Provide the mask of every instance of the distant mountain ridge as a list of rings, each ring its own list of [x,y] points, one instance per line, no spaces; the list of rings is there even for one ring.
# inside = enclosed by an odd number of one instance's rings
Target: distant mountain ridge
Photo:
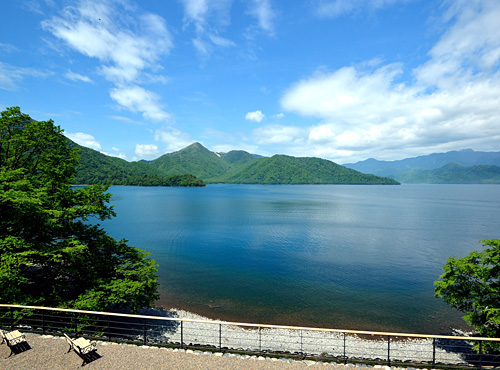
[[[397,176],[398,180],[405,183],[424,183],[447,184],[500,184],[500,167],[493,165],[483,165],[465,166],[455,162],[446,165],[438,169],[426,170],[414,170],[401,174]]]
[[[289,156],[277,155],[270,157],[257,156],[241,150],[231,151],[227,153],[216,153],[209,150],[199,143],[194,143],[178,151],[166,154],[152,161],[127,162],[123,159],[107,156],[92,149],[80,147],[80,161],[75,179],[76,183],[87,184],[99,183],[127,185],[143,185],[145,181],[156,185],[160,178],[176,176],[178,182],[201,180],[208,183],[270,184],[400,184],[395,180],[372,175],[367,175],[355,170],[350,169],[327,160],[316,158],[297,158]],[[186,176],[186,174],[193,175],[194,179]]]
[[[476,166],[493,166],[500,167],[500,152],[483,152],[466,149],[458,151],[452,151],[444,153],[437,153],[400,160],[390,161],[380,161],[372,158],[355,163],[344,164],[346,167],[366,173],[393,178],[401,182],[424,183],[465,183],[498,183],[496,179],[494,169],[488,169]],[[453,163],[459,164],[462,166],[448,166]],[[468,174],[465,181],[464,173],[466,170]]]

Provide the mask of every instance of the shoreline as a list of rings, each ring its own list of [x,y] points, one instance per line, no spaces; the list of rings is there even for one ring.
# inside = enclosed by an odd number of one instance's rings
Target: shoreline
[[[306,326],[290,324],[276,324],[260,323],[245,321],[235,321],[209,317],[198,313],[175,307],[170,308],[160,305],[153,305],[152,307],[141,310],[141,312],[145,312],[145,315],[174,317],[184,319],[205,321],[214,322],[221,322],[229,325],[234,324],[242,324],[254,326],[265,326],[290,327],[294,327],[306,329],[321,330],[327,331],[332,330],[343,332],[366,332],[389,333],[392,335],[399,334],[400,336],[413,335],[425,337],[435,335],[458,336],[472,336],[474,332],[452,327],[448,333],[434,334],[410,332],[396,332],[388,330],[377,330],[329,328],[317,326]]]
[[[159,327],[148,334],[156,342],[185,343],[194,346],[198,345],[249,352],[276,352],[315,355],[323,355],[340,358],[346,356],[351,359],[374,359],[387,357],[387,340],[376,336],[352,334],[346,334],[316,330],[309,331],[305,330],[288,328],[250,328],[222,320],[215,320],[185,310],[173,308],[154,307],[142,310],[140,314],[155,316],[162,316],[204,321],[203,323],[195,322],[184,322],[182,334],[179,325],[170,325]],[[400,337],[394,336],[390,343],[391,359],[395,361],[411,361],[417,359],[422,362],[432,362],[434,354],[436,362],[447,363],[465,363],[462,355],[442,346],[435,347],[433,352],[433,339],[424,337],[420,338]],[[466,336],[469,334],[456,330],[454,335]]]
[[[440,316],[433,318],[435,324],[432,331],[420,330],[417,328],[414,330],[409,327],[402,327],[397,324],[378,322],[370,326],[371,322],[364,321],[353,321],[339,320],[345,323],[341,325],[331,325],[320,320],[312,322],[300,314],[294,315],[285,314],[280,316],[275,316],[269,319],[263,319],[259,320],[260,315],[242,315],[240,310],[235,311],[228,304],[227,308],[222,302],[220,306],[214,302],[214,305],[198,304],[181,304],[184,302],[174,299],[168,299],[171,303],[167,305],[165,299],[160,299],[151,307],[159,310],[184,312],[190,315],[194,315],[202,320],[233,322],[260,325],[290,326],[319,329],[347,331],[359,331],[382,332],[399,333],[403,335],[408,334],[418,334],[423,336],[432,335],[457,335],[454,333],[472,333],[473,329],[469,326],[460,317],[460,322],[444,322],[440,320]]]

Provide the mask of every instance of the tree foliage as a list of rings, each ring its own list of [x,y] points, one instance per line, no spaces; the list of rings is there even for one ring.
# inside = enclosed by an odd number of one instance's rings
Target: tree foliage
[[[126,308],[134,311],[143,306],[150,306],[157,298],[156,263],[149,258],[147,253],[127,245],[126,240],[115,240],[97,225],[86,223],[91,216],[103,221],[115,216],[112,206],[108,205],[111,195],[104,186],[96,185],[75,189],[70,186],[78,160],[78,150],[69,147],[61,129],[51,121],[34,121],[16,106],[1,112],[0,123],[0,301],[5,303],[30,304],[96,310]]]
[[[482,252],[474,251],[465,257],[457,259],[451,256],[443,268],[444,272],[435,283],[436,296],[444,299],[444,301],[456,309],[465,313],[464,320],[475,329],[480,336],[499,338],[500,334],[500,239],[488,239],[480,242],[486,247]],[[490,342],[487,346],[500,349],[500,342]]]

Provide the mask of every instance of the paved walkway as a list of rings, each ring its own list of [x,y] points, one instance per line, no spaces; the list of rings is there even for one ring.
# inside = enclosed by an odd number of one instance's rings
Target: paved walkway
[[[97,355],[95,359],[83,367],[86,370],[152,370],[173,369],[186,370],[203,369],[238,370],[242,369],[297,370],[303,369],[346,370],[346,366],[321,363],[316,363],[312,361],[295,361],[273,360],[262,357],[222,355],[221,353],[211,354],[205,354],[205,352],[176,350],[153,347],[129,345],[122,345],[114,343],[98,342],[97,347]],[[0,346],[0,369],[46,370],[62,370],[81,369],[82,359],[74,352],[67,353],[69,347],[63,337],[57,337],[28,334],[26,337],[28,345],[17,353],[9,357],[10,350],[5,343]]]

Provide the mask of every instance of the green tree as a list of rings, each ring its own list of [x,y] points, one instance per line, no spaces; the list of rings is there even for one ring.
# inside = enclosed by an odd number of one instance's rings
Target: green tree
[[[435,283],[436,296],[443,298],[445,302],[460,311],[464,312],[464,320],[475,329],[480,336],[496,338],[500,338],[500,239],[488,239],[480,242],[486,247],[482,252],[474,251],[465,257],[457,259],[451,256],[443,268],[444,272]],[[490,342],[486,345],[491,348],[500,349],[500,342]]]
[[[144,252],[127,245],[126,240],[115,240],[97,225],[92,225],[87,222],[91,216],[103,221],[116,215],[109,203],[111,194],[106,193],[107,187],[96,185],[76,189],[70,186],[78,160],[78,150],[69,148],[61,129],[51,121],[34,121],[16,106],[1,112],[0,121],[0,301],[5,303],[30,304],[98,310],[109,310],[123,308],[135,311],[141,307],[151,305],[157,298],[156,263]]]

